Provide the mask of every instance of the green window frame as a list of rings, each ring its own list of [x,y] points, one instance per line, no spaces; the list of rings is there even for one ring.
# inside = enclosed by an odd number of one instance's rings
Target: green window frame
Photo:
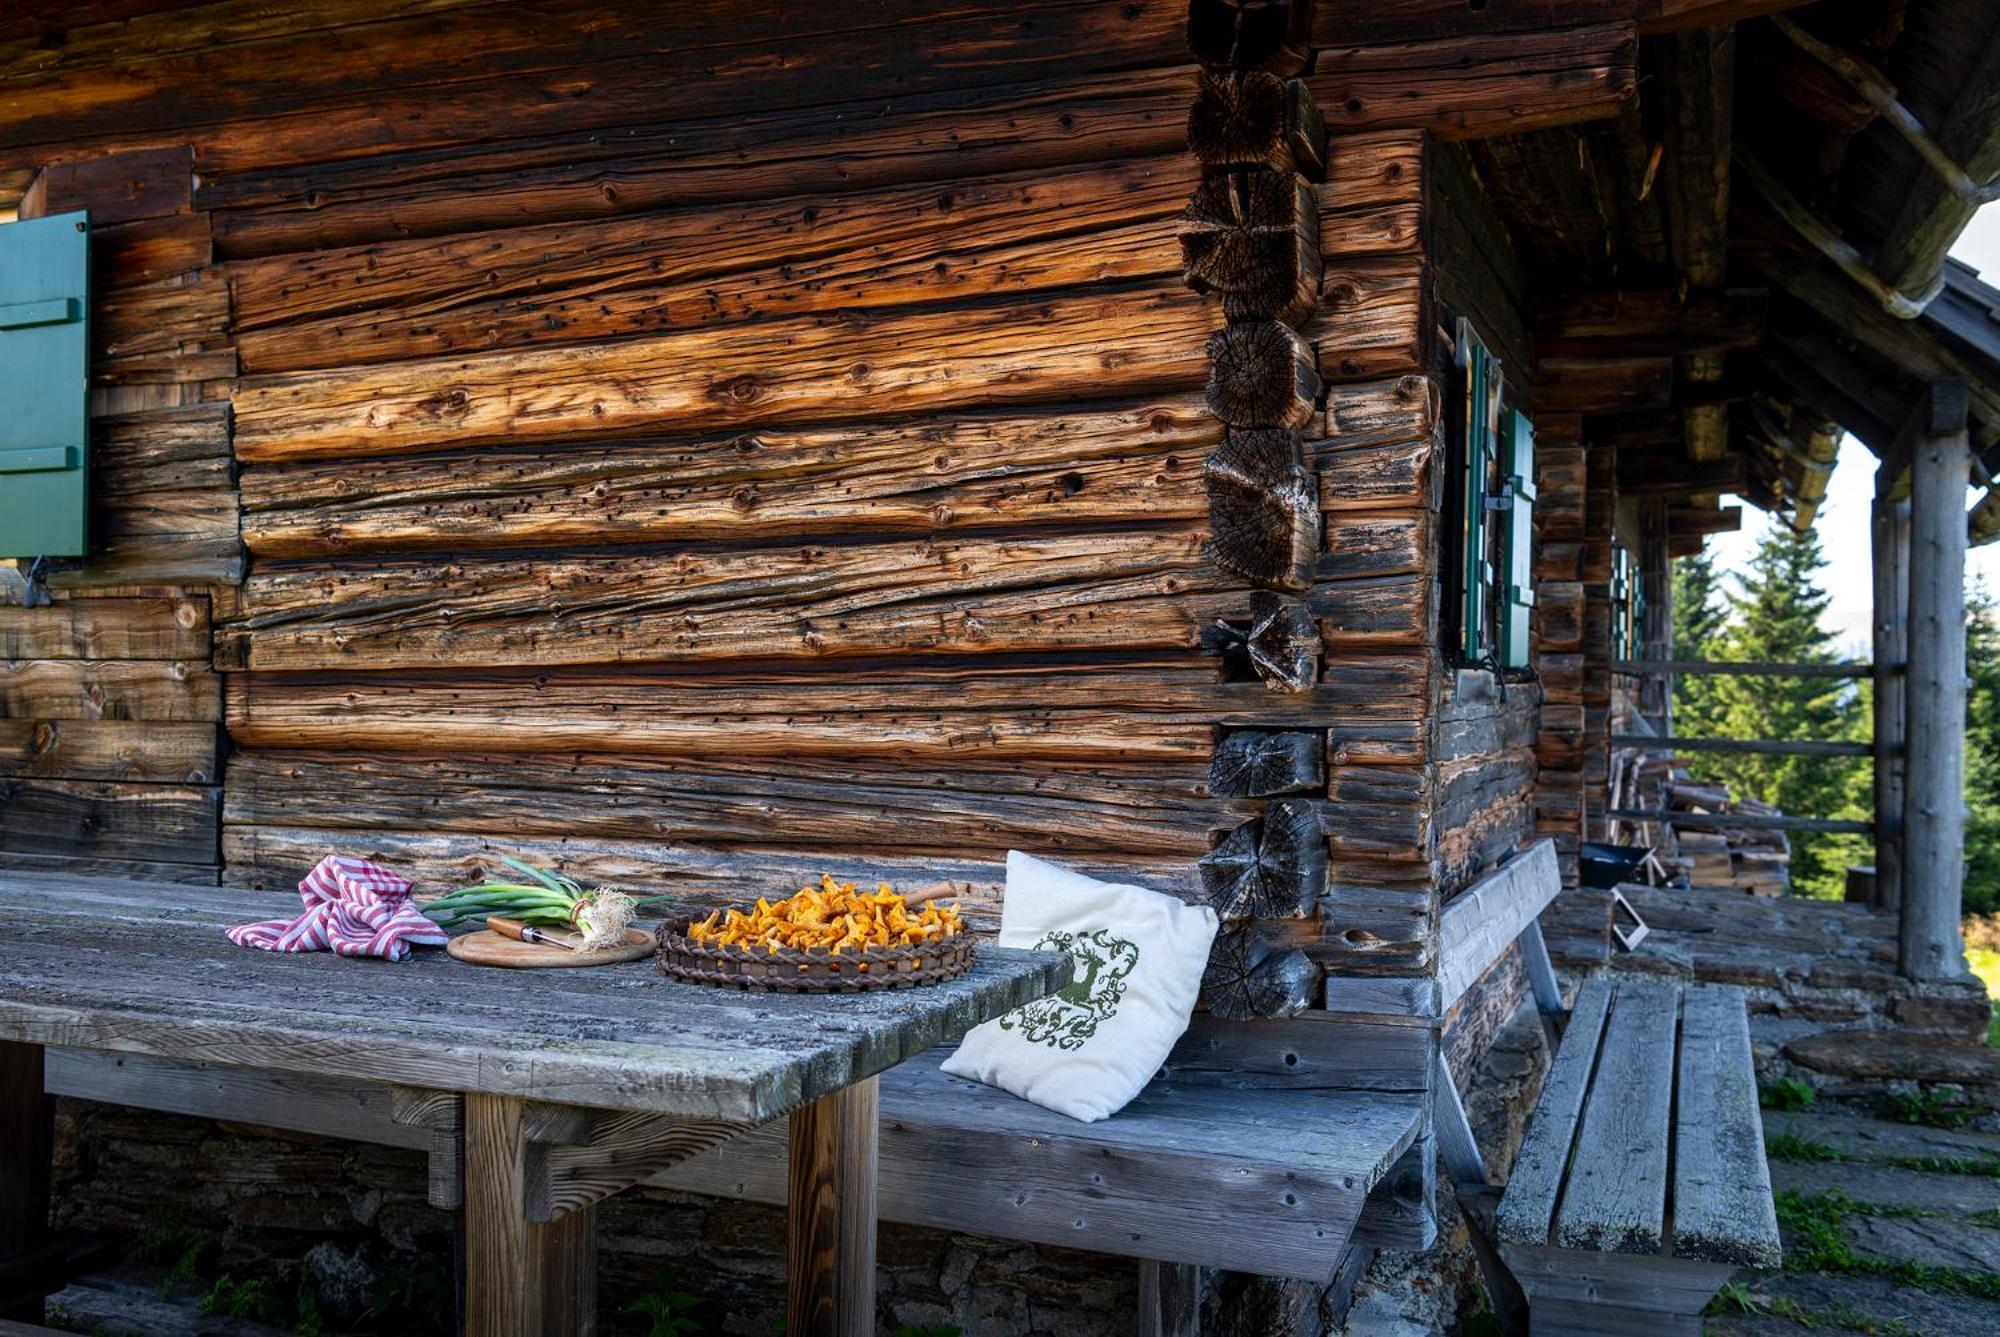
[[[1500,365],[1467,320],[1460,318],[1456,328],[1455,440],[1461,449],[1454,462],[1451,502],[1457,518],[1457,650],[1461,663],[1522,670],[1529,666],[1532,646],[1533,574],[1533,508],[1536,497],[1533,421],[1517,409],[1503,409],[1504,379]]]
[[[1489,595],[1496,575],[1490,553],[1488,502],[1498,461],[1499,411],[1503,379],[1500,365],[1463,317],[1457,323],[1456,357],[1460,378],[1459,414],[1463,447],[1458,485],[1460,554],[1458,615],[1460,655],[1467,664],[1485,663],[1493,649],[1488,629]]]
[[[1630,553],[1623,545],[1615,542],[1612,550],[1611,613],[1612,654],[1614,659],[1624,660],[1632,658],[1634,597],[1633,573]]]
[[[0,225],[0,400],[7,408],[0,420],[0,558],[79,557],[88,554],[89,232],[87,214],[76,212]]]

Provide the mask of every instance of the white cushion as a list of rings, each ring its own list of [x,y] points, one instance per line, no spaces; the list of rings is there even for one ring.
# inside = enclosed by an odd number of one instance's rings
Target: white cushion
[[[1216,912],[1143,887],[1102,882],[1053,863],[1010,850],[999,946],[1071,952],[1076,961],[1075,981],[1063,991],[973,1029],[943,1066],[943,1071],[989,1084],[1085,1122],[1101,1120],[1121,1109],[1145,1087],[1189,1024],[1218,922]]]

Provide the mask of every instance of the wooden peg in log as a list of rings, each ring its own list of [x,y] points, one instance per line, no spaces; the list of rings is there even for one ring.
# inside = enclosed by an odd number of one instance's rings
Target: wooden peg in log
[[[1321,270],[1317,199],[1307,183],[1294,172],[1260,171],[1209,174],[1197,188],[1183,213],[1179,234],[1186,283],[1197,291],[1220,294],[1226,315],[1232,322],[1265,319],[1295,324],[1318,304]]]
[[[1312,1004],[1323,974],[1318,966],[1299,948],[1276,948],[1266,940],[1253,921],[1225,926],[1215,941],[1202,981],[1200,1003],[1210,1014],[1228,1020],[1281,1019],[1299,1015]]]
[[[1260,798],[1311,792],[1325,789],[1324,738],[1318,731],[1244,730],[1225,731],[1212,756],[1209,781],[1210,792],[1217,797]]]
[[[1327,851],[1314,800],[1278,799],[1267,805],[1264,813],[1235,827],[1198,864],[1208,902],[1224,920],[1244,918],[1303,918],[1314,912],[1326,878]]]
[[[1241,74],[1204,73],[1188,120],[1188,149],[1204,167],[1246,169],[1259,168],[1300,173],[1316,182],[1325,179],[1328,130],[1304,82],[1259,71]]]
[[[1286,430],[1233,431],[1204,463],[1204,482],[1209,501],[1211,536],[1203,552],[1217,567],[1269,589],[1303,590],[1309,587],[1322,536],[1316,481],[1303,465],[1297,436]]]
[[[1310,54],[1310,0],[1190,0],[1187,33],[1189,49],[1204,65],[1236,69],[1264,69],[1293,74],[1304,69]]]
[[[1225,680],[1241,682],[1256,678],[1274,690],[1297,693],[1310,691],[1317,683],[1323,641],[1309,607],[1303,601],[1259,589],[1250,596],[1251,615],[1247,625],[1219,620],[1203,637],[1203,650],[1222,656]]]
[[[1211,336],[1206,347],[1211,367],[1206,389],[1207,407],[1218,419],[1234,428],[1303,428],[1311,419],[1321,384],[1313,348],[1296,331],[1277,321],[1259,320],[1228,325]]]

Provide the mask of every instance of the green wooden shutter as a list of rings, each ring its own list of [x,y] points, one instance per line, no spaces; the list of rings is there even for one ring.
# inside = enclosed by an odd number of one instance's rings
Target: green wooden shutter
[[[1517,411],[1508,411],[1505,424],[1501,466],[1506,490],[1505,533],[1503,552],[1504,587],[1501,592],[1500,663],[1505,668],[1526,668],[1530,662],[1531,612],[1534,605],[1533,574],[1533,504],[1535,500],[1534,427],[1528,418]]]
[[[77,556],[87,555],[89,290],[87,216],[79,212],[0,226],[0,406],[0,557]]]
[[[1493,582],[1493,568],[1488,556],[1487,499],[1497,452],[1495,422],[1500,391],[1500,369],[1465,321],[1459,323],[1459,359],[1463,374],[1465,438],[1462,533],[1461,653],[1468,663],[1481,663],[1489,656],[1487,594]]]

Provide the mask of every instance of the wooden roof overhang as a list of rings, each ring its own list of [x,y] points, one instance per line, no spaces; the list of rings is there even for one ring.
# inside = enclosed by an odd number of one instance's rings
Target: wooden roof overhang
[[[1976,482],[1989,485],[2000,464],[2000,293],[1945,254],[2000,173],[2000,5],[1988,0],[1826,0],[1705,10],[1705,26],[1641,35],[1636,95],[1606,119],[1481,140],[1470,147],[1473,164],[1521,252],[1540,300],[1536,410],[1585,414],[1588,440],[1621,450],[1619,474],[1628,489],[1675,501],[1680,548],[1728,522],[1716,494],[1727,491],[1808,527],[1824,494],[1843,430],[1884,455],[1927,382],[1962,377],[1972,393]],[[2000,537],[2000,499],[1989,493],[1968,518],[1974,543]]]

